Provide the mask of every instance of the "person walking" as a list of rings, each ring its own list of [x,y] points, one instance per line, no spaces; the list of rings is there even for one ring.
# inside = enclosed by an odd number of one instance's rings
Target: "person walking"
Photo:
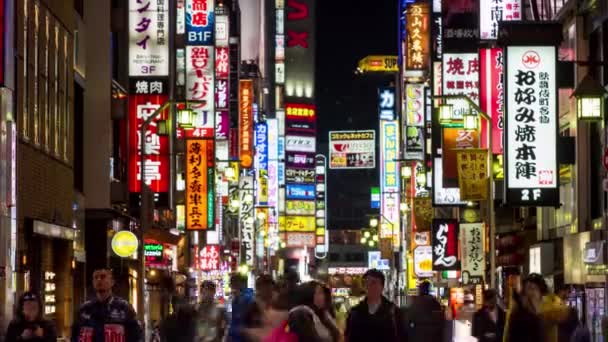
[[[163,320],[160,327],[160,332],[161,342],[194,342],[196,335],[196,312],[193,306],[185,302],[185,299],[175,295],[172,299],[173,313]]]
[[[352,308],[346,322],[345,337],[345,342],[356,342],[379,341],[388,342],[405,340],[406,334],[403,328],[400,311],[395,305],[382,295],[385,283],[385,279],[384,275],[381,271],[374,269],[370,269],[365,273],[364,277],[367,294],[365,298],[356,306]]]
[[[297,305],[290,310],[288,320],[289,331],[297,337],[298,341],[317,342],[339,342],[341,339],[341,335],[334,321],[331,317],[327,308],[327,300],[325,292],[321,283],[315,281],[311,281],[301,285],[298,289],[295,304]]]
[[[196,329],[196,342],[221,342],[224,337],[226,326],[226,317],[225,310],[217,304],[215,300],[216,288],[216,284],[212,281],[207,280],[202,283],[200,288],[201,292],[201,301],[196,309],[196,317],[195,321]]]
[[[135,312],[132,306],[125,300],[113,295],[112,289],[115,283],[111,269],[101,268],[93,271],[93,285],[96,295],[95,299],[86,302],[81,307],[73,325],[72,342],[102,342],[109,341],[140,342],[143,337],[142,329],[135,317]]]
[[[557,296],[549,293],[546,283],[542,276],[538,274],[530,274],[524,281],[521,293],[514,293],[514,298],[512,307],[507,316],[504,339],[503,337],[503,342],[536,342],[540,341],[549,342],[557,342],[558,338],[557,329],[558,324],[566,319],[568,315],[568,309]]]
[[[250,305],[254,300],[253,295],[246,287],[246,280],[241,274],[233,274],[230,279],[231,293],[232,300],[231,301],[231,315],[229,328],[227,342],[243,342],[247,341],[243,333],[245,312]]]
[[[411,305],[407,309],[406,320],[408,342],[412,342],[443,341],[445,318],[444,311],[440,303],[430,293],[431,283],[426,280],[419,283],[418,296],[413,297]]]
[[[505,311],[497,305],[497,300],[496,291],[492,289],[489,289],[483,292],[483,307],[474,314],[472,326],[472,336],[478,339],[479,342],[501,342],[502,340],[506,317]]]
[[[19,297],[15,318],[9,324],[7,329],[5,341],[8,342],[27,341],[38,342],[56,342],[56,332],[55,327],[52,322],[44,319],[42,315],[42,304],[39,296],[33,292],[26,292]]]

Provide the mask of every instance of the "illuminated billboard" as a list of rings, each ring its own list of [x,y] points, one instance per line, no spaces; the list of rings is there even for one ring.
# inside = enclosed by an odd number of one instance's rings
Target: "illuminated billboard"
[[[214,45],[214,5],[214,0],[186,0],[185,14],[186,42],[187,45]]]
[[[129,77],[148,77],[169,76],[169,36],[168,32],[169,24],[169,0],[150,1],[146,2],[135,0],[129,0]]]
[[[329,131],[329,165],[330,169],[356,169],[375,168],[375,153],[376,147],[374,130],[367,130],[363,131]]]
[[[284,23],[286,44],[285,51],[285,91],[287,97],[306,98],[314,98],[315,83],[315,45],[316,41],[315,18],[315,6],[316,0],[291,0],[285,2],[285,9],[286,17]]]
[[[186,191],[185,195],[186,215],[186,230],[201,230],[212,229],[214,226],[214,214],[215,210],[214,201],[215,196],[214,185],[214,144],[212,139],[186,139]]]

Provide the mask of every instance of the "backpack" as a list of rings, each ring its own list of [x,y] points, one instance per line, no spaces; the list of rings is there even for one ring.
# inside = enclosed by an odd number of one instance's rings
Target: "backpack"
[[[273,329],[271,333],[263,342],[298,342],[298,336],[289,330],[288,320],[284,320],[279,326]]]

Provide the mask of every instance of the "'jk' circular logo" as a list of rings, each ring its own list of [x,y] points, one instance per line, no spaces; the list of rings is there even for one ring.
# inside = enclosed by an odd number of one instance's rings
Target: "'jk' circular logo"
[[[522,63],[526,68],[530,69],[534,69],[540,65],[541,60],[539,54],[535,51],[527,51],[523,54],[522,59]]]

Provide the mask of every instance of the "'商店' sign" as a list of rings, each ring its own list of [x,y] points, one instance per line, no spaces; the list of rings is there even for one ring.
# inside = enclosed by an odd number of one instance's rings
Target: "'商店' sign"
[[[557,104],[556,81],[556,46],[507,46],[506,51],[506,76],[505,80],[506,102],[505,151],[506,199],[508,204],[527,206],[553,206],[558,204],[559,200],[558,184],[559,180],[557,153]]]

